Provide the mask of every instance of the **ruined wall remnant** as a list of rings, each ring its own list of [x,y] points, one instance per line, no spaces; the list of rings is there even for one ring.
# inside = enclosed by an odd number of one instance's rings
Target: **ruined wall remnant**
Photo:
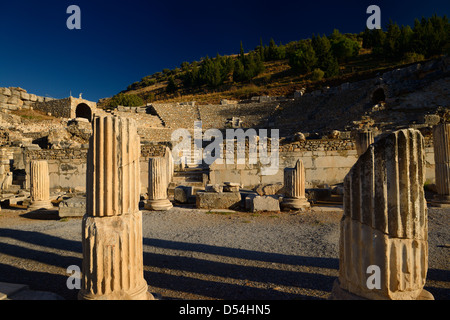
[[[344,214],[341,221],[339,277],[333,289],[333,298],[338,299],[356,298],[404,300],[417,299],[432,299],[431,295],[424,290],[428,266],[428,241],[427,206],[424,194],[425,166],[424,140],[419,131],[412,129],[405,129],[390,134],[370,146],[349,172],[344,181]],[[379,268],[379,288],[369,288],[367,281],[373,267]]]
[[[37,102],[33,104],[33,108],[50,114],[57,117],[68,118],[85,118],[90,121],[96,112],[97,108],[96,103],[80,98],[69,97],[67,98],[48,101]]]
[[[433,129],[434,148],[435,166],[435,173],[437,194],[433,202],[434,205],[450,207],[450,124],[448,123],[437,124]]]
[[[5,88],[1,87],[0,90],[0,109],[13,110],[25,109],[29,109],[37,102],[41,102],[54,100],[51,98],[38,96],[34,94],[27,93],[25,89],[14,87]]]

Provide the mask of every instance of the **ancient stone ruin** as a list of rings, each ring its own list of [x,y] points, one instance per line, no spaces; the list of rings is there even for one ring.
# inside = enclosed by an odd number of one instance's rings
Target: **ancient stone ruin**
[[[87,195],[86,214],[83,218],[82,229],[83,262],[82,267],[82,287],[79,293],[79,299],[92,300],[140,300],[153,299],[143,275],[142,220],[142,214],[139,210],[139,198],[140,188],[139,175],[140,139],[137,134],[136,125],[133,120],[114,116],[95,117],[93,124],[93,135],[90,141],[88,154]]]
[[[341,221],[339,278],[335,283],[333,290],[333,299],[382,299],[399,300],[434,299],[424,288],[428,266],[428,247],[427,206],[424,195],[425,169],[424,139],[420,132],[413,129],[405,129],[391,133],[370,146],[350,171],[344,181],[344,214]],[[368,280],[373,268],[379,268],[379,288],[369,288]]]
[[[294,168],[284,168],[284,181],[285,197],[283,198],[282,207],[286,209],[300,210],[305,209],[310,207],[310,203],[308,201],[305,196],[305,171],[303,163],[301,160],[297,160],[296,164]]]
[[[171,209],[173,206],[171,202],[169,201],[167,192],[169,175],[169,161],[164,157],[153,157],[149,159],[149,166],[148,199],[145,205],[145,209],[150,210],[163,211]]]
[[[435,173],[437,194],[432,204],[441,207],[450,207],[450,123],[445,124],[443,123],[435,126],[433,131],[434,145]]]
[[[30,210],[39,209],[52,209],[53,206],[50,200],[50,193],[48,171],[48,165],[47,161],[43,160],[35,160],[30,162],[30,184],[31,204],[29,207]]]
[[[368,130],[363,130],[365,131],[358,131],[356,134],[356,147],[358,156],[361,156],[374,141],[374,135],[372,131]]]

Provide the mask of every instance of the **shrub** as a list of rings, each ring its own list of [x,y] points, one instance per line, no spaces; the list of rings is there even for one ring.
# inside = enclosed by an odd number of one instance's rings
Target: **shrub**
[[[424,60],[425,58],[423,54],[419,54],[415,52],[408,52],[403,55],[402,63],[412,63]]]
[[[318,81],[322,80],[325,74],[321,69],[317,68],[312,72],[311,80],[312,79],[314,81]]]
[[[138,96],[133,94],[129,94],[119,93],[111,98],[110,105],[110,106],[114,107],[121,106],[142,106],[144,105],[144,101]]]

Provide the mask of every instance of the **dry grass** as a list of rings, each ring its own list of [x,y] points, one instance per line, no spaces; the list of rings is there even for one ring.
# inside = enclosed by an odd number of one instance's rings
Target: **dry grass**
[[[10,113],[21,117],[23,120],[34,121],[55,120],[56,118],[52,116],[47,115],[46,113],[38,110],[29,110],[21,109],[23,110],[19,110],[13,111]]]

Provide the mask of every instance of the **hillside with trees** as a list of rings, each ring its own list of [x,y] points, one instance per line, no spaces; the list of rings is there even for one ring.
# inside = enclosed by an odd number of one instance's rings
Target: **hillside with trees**
[[[304,88],[312,90],[328,85],[337,85],[341,83],[371,77],[378,73],[404,65],[433,58],[450,52],[450,23],[446,16],[440,17],[436,15],[429,18],[415,19],[413,26],[400,26],[391,20],[384,29],[365,30],[358,34],[344,34],[335,29],[328,35],[313,35],[309,38],[278,45],[272,38],[266,46],[260,38],[259,46],[245,53],[244,43],[240,42],[239,55],[206,57],[199,61],[185,62],[175,69],[166,69],[145,77],[129,86],[123,91],[110,99],[101,100],[101,105],[113,107],[119,105],[132,106],[157,101],[180,101],[195,100],[199,103],[217,103],[222,99],[247,99],[255,95],[291,95],[297,90]]]

